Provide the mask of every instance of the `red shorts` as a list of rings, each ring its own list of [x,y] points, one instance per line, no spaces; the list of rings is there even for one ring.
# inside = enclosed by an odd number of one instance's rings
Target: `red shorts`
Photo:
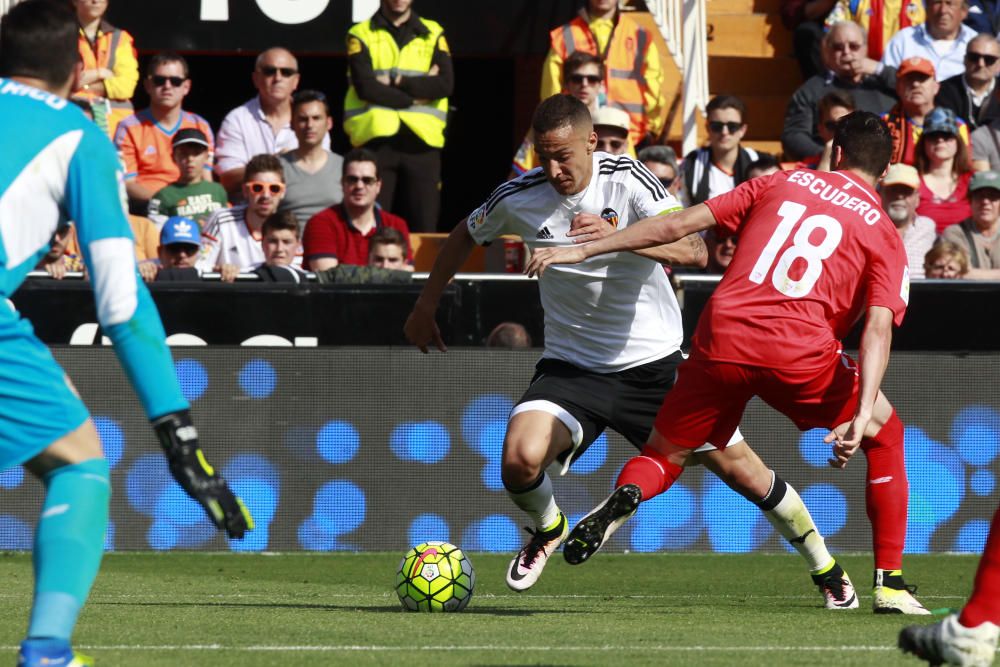
[[[746,405],[753,396],[757,396],[792,420],[800,430],[820,427],[831,428],[853,418],[858,398],[859,378],[856,363],[845,355],[838,355],[827,368],[814,371],[798,372],[707,360],[688,360],[680,365],[676,383],[666,396],[655,421],[655,428],[663,437],[682,447],[697,448],[707,442],[723,449],[740,422]]]

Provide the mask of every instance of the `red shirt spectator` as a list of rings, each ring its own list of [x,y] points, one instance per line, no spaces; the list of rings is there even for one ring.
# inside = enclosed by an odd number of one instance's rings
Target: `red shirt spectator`
[[[370,239],[382,228],[387,227],[397,229],[406,240],[406,253],[408,262],[412,261],[408,227],[406,222],[400,217],[384,211],[378,207],[374,208],[375,225],[363,233],[355,227],[348,212],[341,203],[321,211],[311,218],[305,228],[303,240],[303,253],[306,267],[316,271],[313,260],[325,258],[336,259],[338,263],[364,266],[368,265]]]
[[[927,217],[934,221],[936,231],[939,235],[946,227],[960,222],[971,216],[971,210],[968,199],[968,185],[973,174],[969,171],[959,177],[955,190],[947,198],[942,198],[934,194],[927,186],[923,179],[920,180],[919,194],[920,200],[916,211],[918,215]]]

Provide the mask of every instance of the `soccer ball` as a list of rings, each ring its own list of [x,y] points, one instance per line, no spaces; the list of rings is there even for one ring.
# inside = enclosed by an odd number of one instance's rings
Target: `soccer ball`
[[[471,598],[475,583],[475,574],[471,561],[458,547],[443,541],[429,541],[410,549],[402,559],[396,577],[396,592],[404,608],[411,611],[454,612],[463,610]]]

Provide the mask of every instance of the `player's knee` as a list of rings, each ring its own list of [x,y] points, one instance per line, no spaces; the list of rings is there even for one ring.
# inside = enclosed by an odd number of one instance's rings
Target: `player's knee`
[[[545,467],[546,463],[547,444],[540,439],[521,436],[506,440],[501,463],[501,475],[503,480],[508,486],[515,487],[526,485],[536,480]]]

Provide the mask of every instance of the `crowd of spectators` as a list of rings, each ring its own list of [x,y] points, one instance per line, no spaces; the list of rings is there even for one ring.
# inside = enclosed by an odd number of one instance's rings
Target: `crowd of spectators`
[[[381,0],[373,17],[355,24],[345,37],[350,86],[341,108],[335,110],[322,91],[299,90],[300,72],[296,54],[280,46],[259,53],[249,79],[257,94],[227,113],[216,136],[208,122],[183,104],[194,83],[189,64],[178,53],[160,52],[149,58],[141,77],[131,34],[106,22],[107,0],[73,0],[80,24],[79,48],[84,70],[73,100],[112,136],[120,152],[140,270],[146,281],[189,279],[216,272],[227,283],[249,273],[268,281],[301,281],[306,271],[329,272],[346,265],[407,272],[414,270],[410,233],[437,231],[442,150],[455,81],[450,51],[442,25],[415,12],[412,0]],[[1000,91],[995,87],[1000,68],[999,16],[990,2],[959,0],[783,0],[782,15],[790,30],[804,80],[788,101],[781,138],[783,160],[744,145],[750,120],[745,102],[734,95],[717,94],[706,107],[706,144],[680,159],[664,139],[663,71],[656,38],[614,0],[587,0],[577,16],[552,30],[542,71],[541,98],[560,93],[576,96],[592,110],[598,151],[636,157],[685,205],[697,204],[780,168],[830,170],[836,120],[858,109],[881,114],[893,134],[893,164],[880,187],[884,208],[899,230],[910,259],[912,277],[1000,277]],[[44,266],[55,278],[81,266],[71,225],[57,234]],[[724,272],[738,240],[709,235],[710,272]],[[511,161],[512,179],[539,165],[530,131]],[[345,157],[331,151],[330,132],[340,111],[353,149]],[[130,101],[139,82],[149,96],[149,107],[134,112]]]

